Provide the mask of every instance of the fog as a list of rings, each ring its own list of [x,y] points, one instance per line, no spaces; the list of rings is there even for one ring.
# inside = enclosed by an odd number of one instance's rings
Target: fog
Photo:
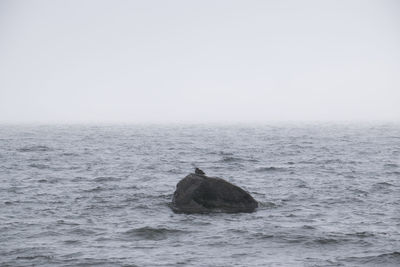
[[[231,1],[147,1],[30,1],[2,0],[0,4],[0,122],[11,123],[109,123],[252,122],[291,121],[400,121],[400,2],[395,0],[357,1]]]

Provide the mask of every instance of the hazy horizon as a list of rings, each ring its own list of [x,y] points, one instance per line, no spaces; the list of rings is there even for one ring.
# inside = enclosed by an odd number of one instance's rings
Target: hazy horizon
[[[140,1],[11,1],[0,1],[0,123],[40,123],[44,124],[119,123],[123,124],[208,123],[340,122],[400,122],[400,2],[388,0],[378,1]]]

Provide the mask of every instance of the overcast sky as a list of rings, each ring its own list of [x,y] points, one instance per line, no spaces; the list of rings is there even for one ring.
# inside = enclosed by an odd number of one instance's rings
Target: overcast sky
[[[375,0],[295,1],[208,0],[156,1],[42,0],[0,0],[0,122],[141,122],[267,122],[272,121],[355,120],[372,121],[379,120],[400,121],[400,0]]]

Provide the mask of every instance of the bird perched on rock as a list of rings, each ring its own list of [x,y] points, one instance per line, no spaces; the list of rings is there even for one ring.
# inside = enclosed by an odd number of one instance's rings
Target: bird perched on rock
[[[195,168],[195,174],[200,175],[205,175],[205,174],[201,169],[197,168]]]

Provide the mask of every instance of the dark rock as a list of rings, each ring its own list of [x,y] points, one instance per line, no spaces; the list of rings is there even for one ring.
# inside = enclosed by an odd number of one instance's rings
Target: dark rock
[[[220,178],[208,177],[204,175],[190,174],[177,184],[177,187],[172,200],[172,208],[175,212],[182,213],[196,213],[219,212],[235,213],[240,212],[253,212],[258,206],[258,204],[251,195],[239,187],[232,184]]]

